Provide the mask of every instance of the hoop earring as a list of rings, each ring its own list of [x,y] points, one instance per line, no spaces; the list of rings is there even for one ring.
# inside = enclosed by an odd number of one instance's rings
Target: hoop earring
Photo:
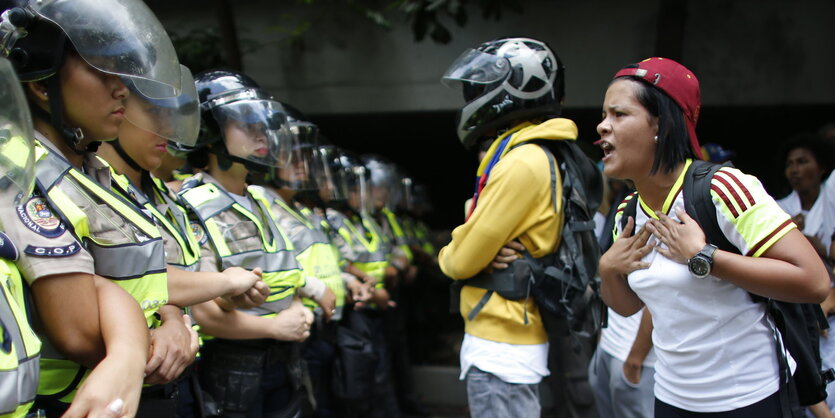
[[[658,141],[658,137],[656,134],[654,137],[654,141],[657,145]]]

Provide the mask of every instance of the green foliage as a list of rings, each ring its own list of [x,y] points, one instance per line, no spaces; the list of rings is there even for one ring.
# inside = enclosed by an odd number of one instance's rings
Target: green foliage
[[[224,46],[218,30],[213,27],[196,29],[183,33],[172,31],[170,37],[178,55],[180,63],[186,66],[195,74],[205,70],[216,68],[227,68],[231,66],[227,57],[223,54]],[[242,52],[251,52],[260,48],[261,44],[257,41],[241,38],[238,43]]]
[[[450,20],[460,27],[464,27],[468,20],[468,0],[397,0],[399,7],[406,15],[406,19],[410,22],[415,41],[420,43],[428,35],[434,42],[444,44],[449,43],[452,38],[452,33],[442,21]],[[483,18],[497,20],[501,18],[503,10],[507,9],[519,13],[523,11],[520,0],[477,0],[477,5],[481,10]]]
[[[393,19],[405,15],[405,19],[409,24],[416,42],[421,42],[428,38],[437,43],[444,44],[451,42],[452,36],[448,21],[459,27],[464,27],[469,20],[468,9],[476,6],[484,19],[499,20],[506,9],[520,14],[523,10],[521,0],[297,0],[306,6],[331,11],[341,8],[349,10],[368,22],[385,30],[391,29]],[[287,22],[275,25],[271,29],[286,35],[282,40],[295,44],[302,43],[305,34],[323,21],[284,15],[278,19]]]

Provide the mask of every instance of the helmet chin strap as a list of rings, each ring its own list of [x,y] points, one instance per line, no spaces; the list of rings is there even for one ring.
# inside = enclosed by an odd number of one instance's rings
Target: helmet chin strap
[[[132,168],[137,171],[141,173],[147,171],[140,166],[132,157],[130,157],[121,145],[118,138],[108,143],[116,150],[116,151],[119,156]]]
[[[51,124],[58,132],[70,149],[77,154],[82,155],[87,152],[95,152],[99,145],[99,141],[94,141],[84,147],[80,146],[84,142],[85,136],[81,128],[74,128],[67,125],[64,121],[64,110],[62,93],[59,72],[57,72],[46,80],[49,108],[50,110],[48,116],[43,114],[45,111],[36,106],[32,106],[46,120],[50,121]],[[66,36],[63,32],[59,41],[60,49],[55,55],[55,61],[52,67],[57,69],[62,67],[65,59],[67,41]]]
[[[118,138],[109,142],[120,157],[132,168],[140,173],[140,184],[138,185],[143,192],[150,196],[149,191],[153,190],[153,182],[149,171],[143,168],[131,157],[127,153],[121,145]]]
[[[230,155],[223,141],[221,140],[209,146],[209,151],[215,155],[218,159],[218,165],[221,170],[226,171],[230,169],[233,163],[237,162],[245,166],[249,171],[258,172],[268,172],[268,167],[240,157]]]

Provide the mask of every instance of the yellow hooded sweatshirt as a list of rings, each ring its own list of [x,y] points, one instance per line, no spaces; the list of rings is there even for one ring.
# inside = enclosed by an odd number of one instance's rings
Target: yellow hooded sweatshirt
[[[557,169],[557,212],[552,207],[552,189],[548,157],[537,144],[514,145],[533,140],[576,140],[577,128],[573,121],[557,117],[538,124],[526,122],[516,126],[494,141],[478,169],[478,175],[482,174],[502,139],[512,134],[511,140],[489,175],[488,181],[480,194],[474,211],[466,222],[452,231],[452,241],[439,252],[440,267],[447,276],[455,280],[470,278],[489,267],[499,250],[508,242],[517,238],[536,259],[554,251],[558,243],[563,223],[561,178]],[[466,285],[461,289],[460,310],[465,322],[465,333],[492,341],[514,344],[540,344],[548,341],[538,308],[532,298],[516,301],[507,300],[495,293],[472,321],[467,319],[469,313],[485,294],[487,290]],[[528,324],[524,323],[525,310],[527,310]]]

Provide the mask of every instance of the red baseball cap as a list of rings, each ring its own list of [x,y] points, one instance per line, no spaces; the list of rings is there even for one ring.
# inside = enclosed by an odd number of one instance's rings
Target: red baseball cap
[[[644,80],[665,93],[676,102],[684,114],[690,138],[691,147],[696,157],[703,158],[703,154],[695,130],[700,110],[700,91],[698,79],[690,70],[674,60],[660,57],[652,57],[633,65],[623,68],[616,73],[614,78],[625,76],[633,76]]]

